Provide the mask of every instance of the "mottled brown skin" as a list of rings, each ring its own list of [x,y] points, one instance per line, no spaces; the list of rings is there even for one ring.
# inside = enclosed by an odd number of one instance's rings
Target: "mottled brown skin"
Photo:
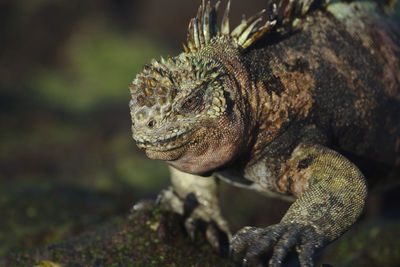
[[[208,32],[195,43],[196,38],[188,37],[189,49],[176,62],[172,59],[158,70],[158,63],[154,63],[152,69],[138,76],[131,87],[132,100],[130,104],[133,124],[133,136],[149,157],[166,160],[171,167],[172,187],[160,194],[159,204],[185,216],[185,226],[192,237],[196,229],[196,221],[201,220],[207,222],[206,237],[216,249],[222,250],[221,231],[227,235],[232,253],[243,258],[244,263],[256,263],[260,254],[273,249],[270,266],[280,266],[287,253],[293,246],[297,249],[301,266],[312,266],[312,255],[320,248],[339,237],[355,222],[363,210],[367,194],[367,185],[362,171],[364,166],[359,162],[380,162],[393,169],[400,168],[400,35],[395,25],[369,3],[339,3],[328,6],[326,10],[315,10],[289,27],[278,18],[278,30],[270,32],[247,48],[243,43],[243,39],[224,35],[224,29],[207,43]],[[218,178],[238,186],[255,190],[269,196],[276,196],[295,201],[279,223],[265,228],[245,227],[231,238],[227,222],[221,217],[216,190]],[[145,90],[160,88],[175,92],[168,105],[155,103],[153,96]],[[162,72],[164,76],[153,79],[154,72]],[[211,70],[216,75],[199,75]],[[198,14],[212,14],[211,8]],[[183,67],[187,62],[198,67]],[[196,31],[189,29],[189,35],[197,35]],[[167,82],[165,77],[176,77]],[[212,178],[200,178],[211,174]],[[159,138],[164,133],[168,138]],[[192,72],[192,78],[186,78]]]
[[[250,50],[246,58],[250,72],[254,75],[252,79],[258,88],[259,100],[254,106],[265,108],[254,112],[262,114],[257,139],[251,152],[256,159],[260,153],[265,153],[264,147],[272,140],[276,142],[283,131],[291,131],[291,141],[285,141],[288,149],[293,148],[303,141],[321,144],[344,153],[366,158],[392,166],[399,166],[400,154],[398,144],[400,137],[400,88],[400,34],[386,24],[369,28],[369,33],[373,45],[364,45],[356,35],[351,35],[341,23],[328,12],[316,11],[308,18],[304,26],[307,30],[296,33],[264,48],[259,43],[260,49]],[[384,24],[384,21],[377,22],[363,16],[366,25]],[[280,190],[284,191],[285,183],[279,179]],[[277,112],[271,112],[271,105],[275,108]],[[275,102],[270,100],[279,95]],[[284,175],[281,179],[288,179]]]

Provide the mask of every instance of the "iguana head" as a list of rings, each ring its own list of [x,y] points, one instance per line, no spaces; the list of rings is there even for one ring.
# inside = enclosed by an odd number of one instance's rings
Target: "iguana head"
[[[199,174],[213,170],[231,161],[237,156],[243,147],[249,130],[246,124],[246,113],[244,107],[237,107],[243,103],[239,99],[243,93],[240,76],[246,72],[241,66],[240,55],[256,41],[275,26],[279,10],[275,4],[271,5],[270,20],[264,24],[260,24],[265,10],[244,21],[231,32],[229,28],[229,1],[220,28],[216,22],[216,14],[219,2],[213,8],[203,0],[198,12],[197,17],[191,20],[188,30],[187,45],[183,45],[186,51],[176,57],[170,57],[166,60],[153,60],[150,65],[146,65],[130,86],[131,97],[130,106],[133,136],[137,143],[138,147],[144,149],[150,158],[165,160],[171,165],[185,172]]]
[[[130,103],[133,137],[136,141],[139,148],[144,149],[150,158],[166,160],[173,165],[187,165],[191,172],[199,173],[213,167],[207,161],[217,161],[217,159],[211,159],[211,153],[210,148],[214,146],[213,141],[220,145],[231,140],[242,125],[232,125],[228,117],[227,91],[224,87],[228,82],[224,72],[217,62],[202,59],[193,53],[183,53],[177,57],[159,61],[153,61],[151,65],[145,66],[144,70],[138,75],[130,87],[132,99]],[[203,158],[204,162],[193,161]]]

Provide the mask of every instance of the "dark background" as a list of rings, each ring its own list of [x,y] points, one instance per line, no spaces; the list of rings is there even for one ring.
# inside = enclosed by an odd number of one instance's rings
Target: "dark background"
[[[187,25],[191,17],[195,15],[200,1],[190,1],[70,0],[2,0],[0,4],[0,240],[0,256],[11,248],[30,248],[49,243],[80,233],[89,226],[106,220],[111,216],[127,214],[135,201],[144,197],[154,197],[158,191],[169,183],[167,168],[163,162],[147,159],[136,147],[131,137],[128,103],[129,99],[128,85],[147,62],[162,55],[176,55],[182,51],[182,44],[185,40]],[[250,14],[262,9],[264,2],[260,0],[244,4],[237,0],[232,11],[233,22],[238,23],[243,9]]]
[[[16,251],[38,247],[74,236],[113,217],[127,215],[130,208],[138,199],[155,197],[158,191],[169,184],[166,165],[162,162],[147,159],[136,147],[130,135],[129,98],[128,85],[146,62],[161,55],[176,55],[181,52],[189,19],[195,15],[200,1],[173,0],[169,1],[89,0],[1,0],[0,6],[0,258],[10,250]],[[251,193],[225,186],[224,193],[225,210],[235,230],[248,223],[262,225],[279,222],[289,204],[274,200],[265,200]],[[232,1],[231,16],[233,26],[239,22],[242,13],[253,14],[265,7],[265,0],[239,1]],[[372,218],[379,218],[382,197],[375,197],[369,209]],[[252,212],[250,207],[264,212]]]

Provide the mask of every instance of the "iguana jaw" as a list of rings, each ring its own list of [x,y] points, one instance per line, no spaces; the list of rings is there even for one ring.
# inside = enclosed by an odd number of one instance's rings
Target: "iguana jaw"
[[[145,150],[146,156],[152,159],[156,159],[166,161],[173,161],[177,160],[183,155],[186,150],[185,144],[182,145],[169,150],[154,150],[150,148]]]
[[[194,127],[189,129],[183,133],[174,135],[157,142],[150,143],[142,142],[137,140],[137,145],[144,150],[147,156],[152,159],[156,159],[165,161],[170,165],[182,171],[199,175],[216,169],[228,163],[238,154],[238,150],[240,150],[243,130],[243,125],[239,119],[234,125],[230,123],[232,119],[222,115],[220,118],[204,121],[199,121]],[[152,136],[159,136],[153,132]]]
[[[143,142],[137,141],[137,146],[142,149],[144,149],[146,154],[149,158],[167,161],[175,161],[180,159],[185,153],[189,149],[193,148],[197,142],[193,141],[197,139],[196,136],[196,132],[199,130],[194,127],[185,131],[184,133],[179,132],[172,136],[160,137],[158,141],[152,143],[148,142]]]
[[[157,135],[157,137],[152,140],[145,137],[133,137],[136,141],[138,147],[142,149],[153,151],[170,151],[178,148],[188,143],[190,139],[190,134],[195,128],[191,128],[189,129],[175,130],[172,134],[162,135],[164,134]]]

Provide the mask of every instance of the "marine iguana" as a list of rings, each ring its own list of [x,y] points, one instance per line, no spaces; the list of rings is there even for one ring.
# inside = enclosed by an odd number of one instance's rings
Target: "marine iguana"
[[[241,256],[244,263],[255,263],[265,251],[273,250],[269,266],[280,266],[289,250],[296,247],[301,266],[312,266],[314,252],[341,236],[357,219],[363,210],[367,196],[367,181],[357,165],[348,159],[360,157],[397,168],[400,164],[400,32],[374,2],[337,2],[329,4],[325,1],[311,0],[270,0],[262,11],[247,19],[231,31],[229,20],[230,1],[228,1],[220,27],[217,21],[217,11],[220,1],[213,7],[203,0],[196,17],[190,21],[184,52],[175,57],[153,61],[138,74],[130,86],[131,99],[130,103],[133,137],[139,148],[143,148],[149,158],[165,160],[170,166],[172,186],[159,195],[159,204],[185,216],[184,224],[190,236],[194,236],[198,219],[206,223],[206,237],[215,249],[221,249],[220,231],[226,234],[232,254]],[[278,224],[263,228],[245,227],[232,237],[227,222],[221,215],[217,193],[219,180],[260,192],[268,196],[278,196],[294,202]]]

